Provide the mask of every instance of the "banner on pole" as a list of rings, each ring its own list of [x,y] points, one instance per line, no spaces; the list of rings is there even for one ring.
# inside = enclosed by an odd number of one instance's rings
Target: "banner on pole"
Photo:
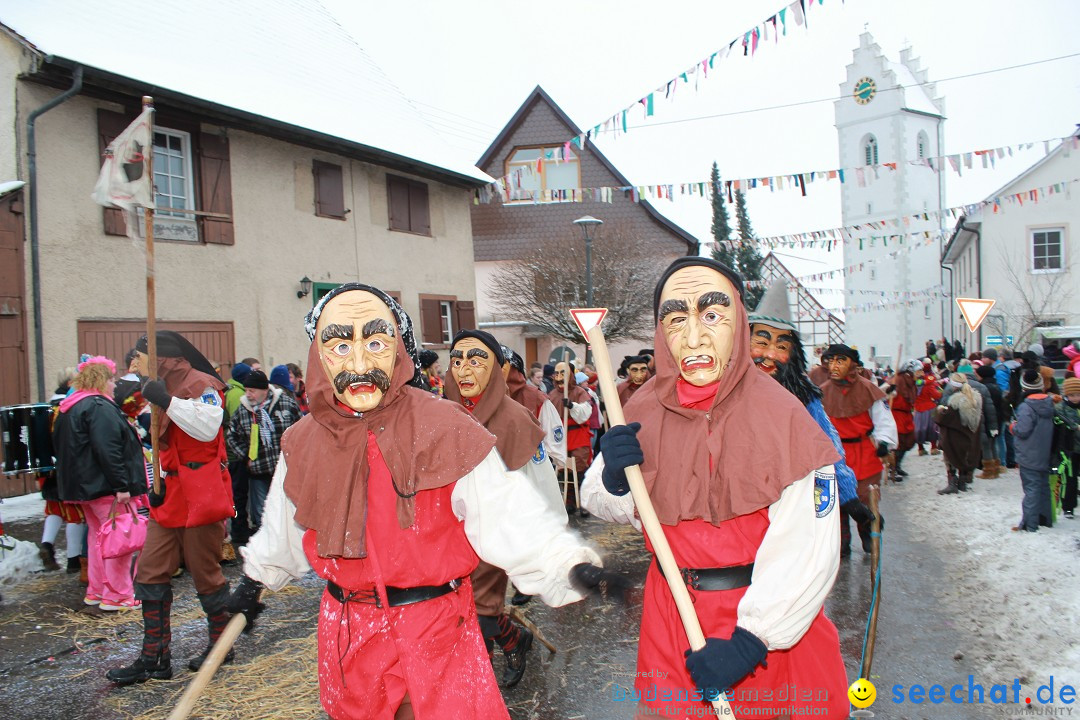
[[[117,207],[123,209],[129,237],[138,238],[137,208],[154,208],[154,188],[149,169],[153,150],[152,143],[152,107],[146,107],[142,112],[105,150],[101,171],[91,197],[99,204],[108,207]]]

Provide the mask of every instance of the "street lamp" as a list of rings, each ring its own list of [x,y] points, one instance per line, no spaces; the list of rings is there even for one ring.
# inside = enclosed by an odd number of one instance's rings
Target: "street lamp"
[[[586,216],[573,221],[574,224],[579,226],[582,230],[585,242],[586,258],[586,307],[593,308],[593,290],[591,260],[592,241],[591,232],[592,228],[603,224],[603,221],[590,216]],[[586,343],[586,363],[591,363],[591,350]]]

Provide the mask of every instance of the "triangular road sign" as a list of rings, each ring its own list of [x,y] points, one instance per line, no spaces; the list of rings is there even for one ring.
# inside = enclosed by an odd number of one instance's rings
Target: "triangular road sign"
[[[997,301],[990,299],[968,298],[961,298],[959,297],[955,300],[968,327],[970,332],[974,333],[979,327]]]
[[[601,324],[608,311],[608,308],[586,308],[584,309],[570,309],[570,312],[579,329],[587,340],[588,331]]]

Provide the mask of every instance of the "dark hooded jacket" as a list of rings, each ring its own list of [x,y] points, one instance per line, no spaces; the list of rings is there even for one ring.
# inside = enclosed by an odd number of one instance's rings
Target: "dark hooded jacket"
[[[1043,393],[1036,393],[1026,397],[1015,410],[1017,419],[1012,428],[1017,462],[1021,467],[1039,471],[1047,471],[1050,466],[1050,456],[1054,429],[1053,425],[1054,409],[1053,402],[1049,396]]]
[[[135,430],[117,405],[104,395],[90,395],[67,407],[63,406],[54,424],[53,441],[57,458],[57,472],[60,499],[67,501],[87,501],[127,491],[133,496],[147,494],[146,471],[141,443]]]

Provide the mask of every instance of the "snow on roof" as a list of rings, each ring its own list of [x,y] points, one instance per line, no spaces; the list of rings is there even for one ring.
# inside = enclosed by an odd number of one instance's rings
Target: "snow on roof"
[[[137,5],[119,0],[10,0],[0,11],[0,22],[31,42],[39,51],[159,87],[399,155],[481,181],[491,179],[444,142],[415,107],[317,0],[161,0]],[[371,32],[388,32],[396,29],[371,27]]]
[[[905,108],[937,116],[941,116],[941,111],[934,103],[918,80],[910,69],[902,63],[887,61],[888,68],[895,74],[898,85],[904,86]]]

